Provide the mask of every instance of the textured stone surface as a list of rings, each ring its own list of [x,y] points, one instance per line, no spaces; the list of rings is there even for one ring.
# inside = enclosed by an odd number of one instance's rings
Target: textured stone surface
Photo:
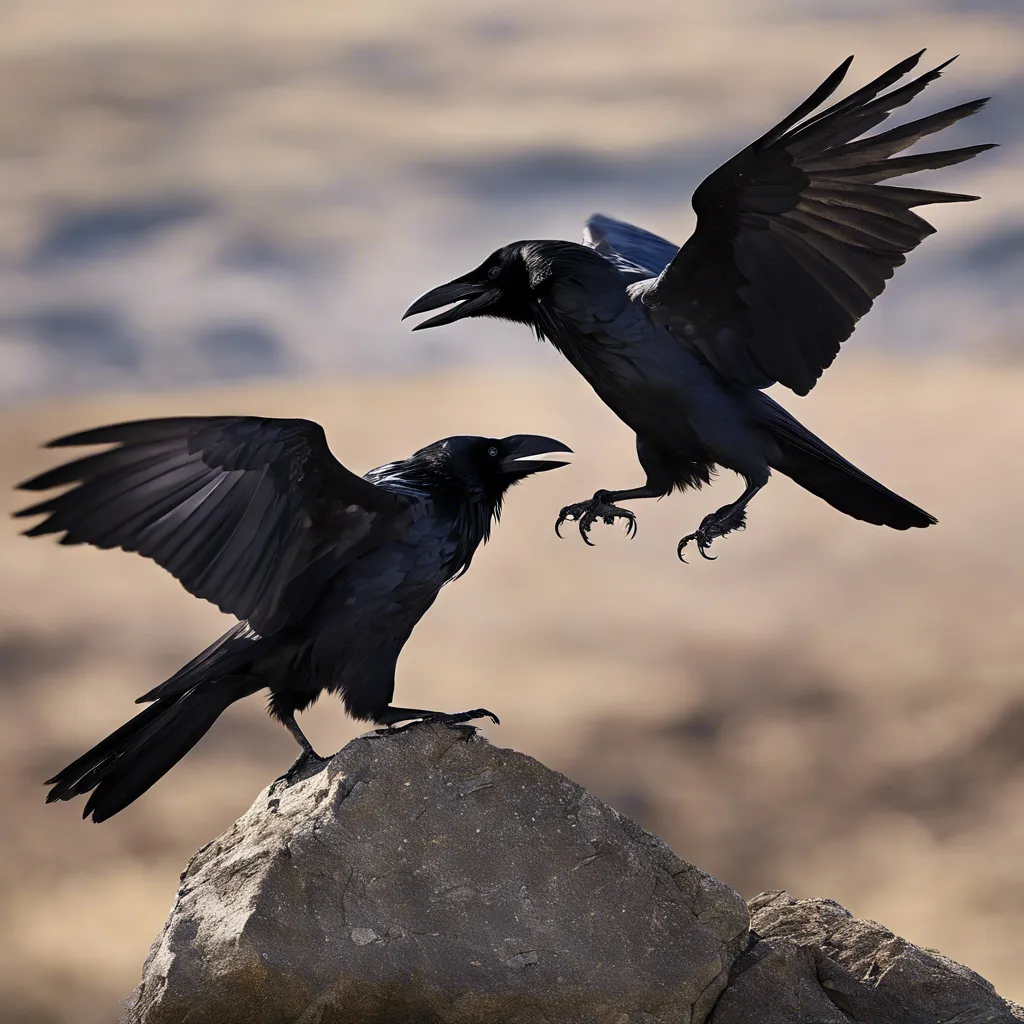
[[[855,918],[839,904],[826,899],[794,900],[785,892],[764,893],[751,901],[752,946],[735,962],[728,987],[716,1006],[709,1024],[1006,1024],[1024,1022],[1024,1010],[1000,998],[989,983],[968,968],[908,942],[874,922]]]
[[[1001,999],[988,982],[964,966],[916,946],[827,899],[795,900],[783,892],[761,894],[747,907],[731,889],[678,858],[661,842],[566,778],[523,755],[450,728],[419,726],[396,734],[362,736],[302,781],[265,791],[235,825],[191,860],[165,928],[151,950],[125,1019],[132,1024],[477,1024],[1015,1024],[1024,1023],[1024,1010]]]
[[[323,770],[287,788],[265,791],[235,825],[191,860],[164,931],[151,950],[125,1020],[150,1024],[255,1024],[413,1021],[434,1024],[511,1021],[521,1024],[703,1024],[720,994],[736,957],[747,944],[747,907],[731,889],[675,856],[667,846],[569,780],[526,756],[447,728],[419,726],[394,735],[361,737],[344,748]]]

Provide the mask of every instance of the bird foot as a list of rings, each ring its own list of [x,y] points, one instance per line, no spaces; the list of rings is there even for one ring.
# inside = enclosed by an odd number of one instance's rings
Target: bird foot
[[[331,759],[318,755],[312,750],[302,752],[285,773],[277,778],[271,785],[269,791],[272,796],[279,788],[286,788],[295,783],[311,776]]]
[[[707,560],[715,560],[717,556],[708,555],[707,550],[715,539],[723,537],[736,530],[744,530],[746,523],[745,509],[732,510],[726,507],[708,515],[702,521],[697,530],[681,539],[677,547],[677,556],[681,562],[687,563],[683,553],[689,541],[696,541],[699,554]]]
[[[635,513],[607,501],[605,492],[598,492],[590,500],[569,505],[561,509],[555,525],[556,536],[562,537],[560,529],[565,521],[577,522],[581,537],[588,546],[594,546],[587,535],[596,521],[600,520],[611,526],[616,518],[626,519],[626,534],[632,538],[636,533]]]
[[[458,713],[426,712],[415,720],[400,726],[388,725],[384,731],[391,732],[397,732],[424,724],[438,724],[453,727],[465,727],[475,732],[475,727],[465,725],[465,723],[484,718],[490,718],[494,724],[501,724],[498,716],[486,709],[479,708],[468,711]]]

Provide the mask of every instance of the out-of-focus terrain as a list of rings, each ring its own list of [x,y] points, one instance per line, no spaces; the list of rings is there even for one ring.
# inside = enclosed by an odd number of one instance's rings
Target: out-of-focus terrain
[[[718,562],[677,563],[675,540],[738,489],[729,473],[704,493],[638,505],[640,534],[628,542],[617,529],[597,528],[595,549],[551,531],[557,508],[597,488],[636,480],[630,437],[566,366],[492,374],[466,371],[386,383],[273,386],[228,392],[65,403],[2,414],[4,503],[16,504],[7,486],[55,459],[33,447],[39,439],[91,423],[143,414],[245,412],[309,416],[325,423],[335,452],[359,471],[450,433],[536,431],[566,439],[580,452],[572,467],[530,481],[511,492],[502,524],[467,576],[446,590],[414,635],[398,666],[401,703],[453,709],[486,705],[503,718],[485,734],[564,770],[668,840],[678,852],[750,895],[769,887],[829,897],[980,970],[1009,996],[1024,997],[1024,604],[1024,552],[1018,539],[1022,493],[1015,471],[1024,442],[1024,372],[859,358],[851,353],[799,407],[807,422],[854,460],[938,515],[939,527],[902,534],[848,520],[780,477],[756,500],[747,531],[718,543]],[[10,523],[0,538],[5,585],[0,593],[0,790],[6,825],[0,839],[0,902],[7,925],[0,946],[0,998],[10,1020],[103,1021],[130,987],[171,903],[179,871],[192,851],[224,829],[295,756],[294,743],[253,698],[231,709],[195,751],[138,803],[100,827],[79,820],[80,804],[44,806],[41,781],[137,710],[131,701],[218,635],[228,621],[138,556],[24,540]],[[303,718],[320,750],[332,751],[361,729],[327,698]]]
[[[377,372],[539,358],[514,328],[467,325],[411,336],[396,317],[421,291],[476,264],[498,245],[521,236],[574,238],[594,210],[634,220],[681,242],[693,226],[688,197],[701,178],[793,108],[850,52],[858,55],[844,90],[861,85],[901,58],[927,45],[923,68],[963,55],[904,115],[913,118],[980,95],[994,94],[990,108],[942,136],[937,148],[996,140],[1004,148],[965,165],[922,177],[937,187],[984,195],[984,202],[927,211],[942,232],[922,247],[858,333],[859,346],[1016,355],[1024,250],[1018,171],[1024,151],[1024,16],[1017,0],[906,0],[898,4],[869,1],[643,0],[629,4],[576,0],[521,5],[483,0],[281,0],[142,2],[138,0],[14,0],[3,5],[0,76],[0,396],[26,398],[91,389],[179,386],[201,380],[339,370]]]
[[[533,431],[558,435],[580,451],[576,465],[515,490],[494,541],[419,627],[399,667],[401,701],[455,709],[486,704],[503,717],[487,734],[571,774],[748,896],[770,887],[829,897],[980,970],[1010,996],[1024,998],[1024,549],[1021,541],[1024,366],[1019,363],[1024,221],[1019,202],[1024,26],[1015,0],[631,2],[556,0],[540,5],[458,1],[10,0],[0,38],[0,484],[4,509],[17,507],[9,486],[49,463],[39,441],[90,424],[149,414],[252,412],[322,419],[340,458],[360,471],[448,433]],[[596,550],[552,536],[556,509],[603,486],[638,483],[630,438],[556,354],[517,328],[484,321],[413,335],[397,318],[413,298],[515,236],[577,238],[583,218],[599,209],[681,240],[690,230],[689,191],[707,172],[776,121],[852,51],[854,87],[926,44],[926,65],[963,53],[908,117],[992,92],[991,107],[944,136],[940,146],[997,140],[1004,148],[924,179],[936,187],[982,194],[984,202],[925,211],[941,231],[916,252],[800,413],[847,456],[940,517],[937,529],[897,535],[848,520],[781,479],[755,501],[749,531],[720,543],[717,563],[677,564],[674,542],[738,490],[726,474],[712,492],[639,505],[639,538],[598,527]],[[100,827],[80,822],[76,806],[44,807],[41,781],[136,711],[132,701],[215,637],[228,621],[140,558],[20,539],[13,523],[0,530],[0,918],[0,1022],[109,1022],[134,982],[189,854],[228,825],[294,757],[293,743],[253,699],[231,710],[192,754],[136,806]],[[327,699],[304,722],[325,753],[359,730]]]

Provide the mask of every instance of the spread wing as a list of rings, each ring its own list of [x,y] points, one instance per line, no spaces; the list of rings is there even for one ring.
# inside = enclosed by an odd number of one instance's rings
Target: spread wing
[[[840,85],[852,61],[850,57],[802,104],[784,120],[705,179],[692,197],[698,221],[694,232],[643,297],[654,318],[701,351],[722,374],[741,384],[763,388],[777,381],[800,394],[808,393],[908,253],[935,229],[912,209],[923,204],[968,201],[978,197],[878,184],[903,174],[960,163],[992,147],[987,145],[892,158],[916,142],[978,111],[987,100],[970,101],[867,138],[860,138],[935,80],[947,63],[887,93],[920,60],[921,52],[896,65],[871,83],[814,116],[812,112]]]
[[[25,532],[29,536],[63,532],[62,542],[139,552],[171,572],[192,594],[210,600],[222,610],[248,621],[261,634],[271,633],[306,610],[323,580],[351,551],[404,507],[407,500],[351,473],[332,456],[321,426],[305,420],[246,417],[202,417],[145,420],[102,427],[56,439],[48,447],[109,444],[115,447],[60,465],[19,485],[34,492],[73,484],[69,489],[15,514],[19,516],[46,515],[45,519]]]
[[[676,244],[642,228],[601,214],[591,215],[585,225],[583,238],[584,243],[619,264],[625,270],[643,271],[645,277],[655,277],[662,272],[675,256],[679,248]]]

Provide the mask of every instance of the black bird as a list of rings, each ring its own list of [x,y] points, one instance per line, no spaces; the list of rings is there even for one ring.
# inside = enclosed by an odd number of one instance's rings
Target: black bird
[[[595,520],[625,519],[628,533],[635,532],[635,515],[617,501],[655,497],[707,483],[717,465],[735,471],[747,484],[740,498],[705,517],[696,531],[679,541],[678,556],[692,539],[704,557],[713,540],[745,525],[745,507],[776,469],[852,518],[901,530],[935,524],[934,517],[862,473],[760,390],[777,382],[805,396],[908,253],[935,229],[911,210],[921,204],[972,201],[974,196],[878,184],[902,174],[961,163],[992,147],[984,145],[892,158],[918,141],[980,110],[986,99],[968,102],[869,137],[862,136],[923,90],[949,62],[889,91],[921,59],[919,52],[820,113],[812,113],[843,81],[851,56],[797,109],[705,179],[693,195],[696,229],[682,248],[640,228],[599,215],[588,221],[583,244],[546,240],[520,241],[498,249],[473,271],[420,297],[405,317],[459,302],[455,307],[417,325],[416,330],[483,315],[524,323],[562,352],[615,414],[636,432],[637,455],[648,479],[642,487],[598,491],[591,499],[562,508],[556,526],[575,519],[585,542]]]
[[[324,691],[339,692],[350,715],[388,726],[415,719],[449,724],[496,716],[484,708],[453,714],[392,706],[396,662],[405,642],[444,584],[463,574],[500,515],[505,490],[526,476],[567,464],[542,456],[571,450],[546,436],[518,435],[497,439],[461,435],[437,441],[409,457],[356,476],[333,458],[322,427],[306,420],[245,417],[204,417],[148,420],[101,427],[57,439],[48,446],[115,445],[59,466],[19,485],[33,491],[75,485],[15,515],[47,515],[27,535],[63,533],[61,542],[140,552],[171,572],[189,591],[242,620],[170,678],[138,699],[151,705],[48,781],[48,803],[91,792],[83,814],[104,821],[139,797],[191,749],[231,703],[268,688],[270,713],[288,728],[304,751],[288,774],[319,758],[294,719]]]

